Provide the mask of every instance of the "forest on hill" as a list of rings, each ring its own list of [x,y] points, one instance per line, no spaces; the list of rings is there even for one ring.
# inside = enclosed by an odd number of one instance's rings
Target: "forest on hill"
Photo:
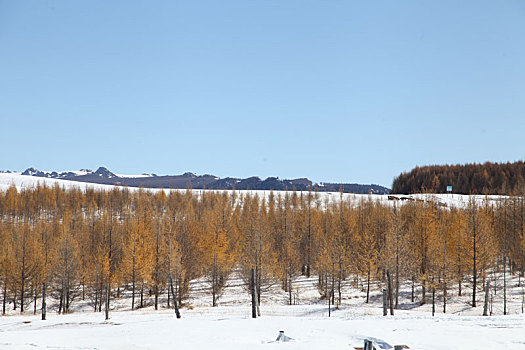
[[[402,173],[394,179],[392,187],[392,193],[404,194],[419,193],[447,193],[447,186],[453,186],[452,192],[460,194],[507,195],[522,194],[522,191],[525,186],[525,163],[521,161],[510,163],[495,163],[487,162],[482,164],[448,165],[437,165],[417,167],[409,172]]]
[[[117,189],[110,191],[63,189],[59,187],[41,187],[20,191],[13,186],[0,194],[0,290],[3,315],[8,304],[12,310],[37,312],[47,298],[55,301],[57,313],[68,313],[75,302],[86,299],[95,311],[101,311],[105,302],[120,298],[124,290],[131,294],[130,309],[143,307],[151,303],[159,309],[159,296],[168,296],[167,301],[182,307],[188,305],[191,281],[199,278],[207,281],[210,305],[216,306],[232,271],[241,271],[248,291],[251,269],[255,270],[255,288],[259,297],[268,291],[267,286],[277,283],[288,293],[292,305],[292,291],[299,287],[295,283],[299,275],[318,276],[319,298],[332,298],[332,302],[339,306],[345,279],[366,281],[367,303],[371,288],[384,288],[387,276],[391,277],[395,308],[403,297],[414,299],[414,287],[421,291],[421,303],[441,301],[445,312],[451,284],[473,292],[472,306],[476,306],[476,292],[481,293],[492,271],[523,275],[525,264],[525,203],[523,197],[506,197],[495,203],[471,201],[466,208],[446,208],[431,200],[384,204],[368,199],[357,201],[343,197],[321,200],[316,192],[291,192],[272,194],[266,199],[254,194],[241,195],[234,192],[207,191],[197,195],[189,191],[163,192],[133,191]],[[404,283],[412,284],[412,295],[400,295],[399,286]]]

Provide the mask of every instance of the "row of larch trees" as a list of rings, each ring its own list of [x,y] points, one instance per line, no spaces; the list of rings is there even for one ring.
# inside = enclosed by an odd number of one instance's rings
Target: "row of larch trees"
[[[359,288],[366,296],[365,303],[371,302],[373,292],[386,287],[387,277],[391,278],[392,308],[398,308],[402,303],[439,304],[446,313],[449,298],[467,293],[473,307],[483,298],[482,292],[489,286],[496,291],[495,275],[503,276],[503,312],[507,313],[507,284],[511,275],[518,275],[520,284],[525,265],[525,201],[519,196],[503,198],[495,204],[472,199],[464,208],[449,208],[433,201],[391,202],[386,204],[368,199],[358,201],[342,194],[328,196],[313,192],[291,192],[269,193],[263,198],[256,194],[215,191],[155,191],[117,189],[109,191],[81,190],[41,186],[20,192],[13,186],[0,194],[0,291],[3,315],[12,310],[37,312],[47,299],[58,314],[70,312],[74,303],[82,299],[96,311],[107,309],[108,300],[126,296],[130,310],[152,304],[156,310],[167,300],[167,306],[183,306],[191,295],[190,282],[200,279],[209,291],[210,305],[217,306],[232,272],[239,271],[249,291],[251,269],[255,271],[254,287],[259,300],[277,284],[287,293],[287,303],[294,304],[298,277],[314,277],[321,297],[328,298],[336,306],[343,304],[345,288]],[[402,298],[400,290],[404,286],[412,290],[408,297]]]

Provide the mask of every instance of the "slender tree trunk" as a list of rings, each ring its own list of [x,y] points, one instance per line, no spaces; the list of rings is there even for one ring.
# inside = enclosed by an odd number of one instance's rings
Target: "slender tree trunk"
[[[169,286],[168,285],[167,292],[167,307],[170,308],[171,308],[170,299],[171,294]]]
[[[154,309],[157,310],[158,310],[158,295],[159,297],[158,287],[156,284],[154,287]]]
[[[340,306],[342,301],[342,285],[341,287],[342,282],[342,278],[340,277],[338,280],[338,301],[337,308],[338,310]]]
[[[217,288],[218,278],[217,265],[217,261],[216,254],[214,254],[214,259],[212,271],[212,306],[215,307],[217,306]]]
[[[366,297],[366,301],[367,305],[369,303],[370,287],[370,265],[367,272],[367,288]]]
[[[98,291],[99,290],[95,289],[95,293],[94,306],[94,312],[97,312],[98,310]]]
[[[106,285],[106,293],[105,310],[105,319],[107,320],[109,319],[109,315],[110,297],[110,291],[109,282],[107,282]]]
[[[24,311],[24,304],[25,286],[25,275],[24,271],[25,267],[23,262],[22,269],[21,281],[21,285],[20,304],[20,313],[23,313]]]
[[[472,303],[472,307],[476,307],[476,299],[477,279],[477,268],[476,264],[477,256],[476,225],[476,221],[474,217],[473,220],[473,282]]]
[[[332,287],[330,293],[329,291],[328,300],[328,316],[331,317],[331,301],[332,297],[331,297],[333,293],[333,289]]]
[[[257,318],[256,304],[257,304],[256,296],[255,291],[256,290],[255,283],[255,271],[253,267],[251,270],[251,281],[250,279],[251,285],[250,284],[251,290],[252,310],[252,318]]]
[[[144,284],[142,281],[141,285],[140,298],[140,308],[143,308],[143,304],[144,288]]]
[[[36,315],[37,305],[37,299],[38,297],[36,292],[35,290],[33,297],[33,303],[34,315]]]
[[[504,301],[504,307],[503,314],[506,315],[507,315],[507,300],[506,281],[506,273],[507,267],[506,265],[507,259],[506,255],[504,258],[503,271],[503,277],[504,283],[503,283]]]
[[[388,285],[388,301],[390,309],[390,315],[394,315],[393,302],[392,282],[391,279],[391,277],[390,272],[387,268],[386,272]]]
[[[421,284],[422,286],[422,294],[421,305],[424,305],[426,302],[426,281],[427,280],[423,279]]]
[[[485,288],[485,296],[483,312],[483,316],[488,316],[488,311],[489,293],[489,282],[487,282]]]
[[[181,317],[179,309],[177,300],[177,296],[176,292],[174,288],[173,281],[171,274],[170,272],[169,277],[169,281],[170,285],[171,293],[173,297],[173,301],[176,317],[176,318],[180,319]]]
[[[461,256],[461,251],[462,249],[460,237],[461,237],[460,232],[458,229],[458,239],[459,245],[457,251],[457,255],[458,279],[458,296],[462,296],[462,272],[461,263],[462,265]]]
[[[411,293],[411,302],[413,303],[415,299],[415,276],[412,276],[412,280]]]
[[[100,281],[99,286],[99,290],[98,294],[99,298],[99,308],[98,312],[102,312],[103,296],[104,292],[102,291],[104,290],[103,283],[104,282]]]
[[[433,285],[432,290],[432,316],[436,315],[435,314],[435,288]]]
[[[307,244],[308,248],[307,249],[307,258],[306,275],[309,279],[311,272],[311,254],[312,256],[311,249],[311,245],[312,247],[311,240],[312,242],[311,235],[311,193],[308,193],[308,225]]]
[[[288,277],[288,287],[289,301],[289,305],[292,305],[292,278],[290,274]]]
[[[399,305],[399,266],[398,257],[396,257],[396,271],[395,290],[395,309],[398,309]]]
[[[447,297],[447,283],[445,278],[444,276],[443,283],[443,313],[446,313]]]
[[[256,282],[256,299],[257,303],[256,304],[257,314],[260,318],[261,314],[260,310],[261,294],[261,276],[260,271],[258,266],[256,266],[255,274]]]
[[[5,315],[6,313],[7,295],[7,280],[4,281],[3,296],[2,315]]]
[[[333,305],[335,304],[335,291],[334,293],[335,287],[335,278],[332,274],[331,289],[332,306]]]
[[[382,290],[383,298],[383,316],[387,316],[388,315],[387,306],[387,290],[385,289]]]
[[[64,297],[63,292],[63,288],[60,292],[59,300],[59,304],[58,313],[61,314],[59,313],[63,312],[63,301]]]
[[[46,314],[47,310],[46,297],[47,287],[45,281],[42,286],[42,316],[41,314],[42,320],[46,320]]]
[[[135,302],[135,279],[133,276],[132,287],[132,304],[131,309],[134,310]]]

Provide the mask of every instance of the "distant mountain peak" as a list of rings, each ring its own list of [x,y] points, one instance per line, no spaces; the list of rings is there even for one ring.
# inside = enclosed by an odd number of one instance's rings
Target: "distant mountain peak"
[[[112,178],[117,177],[117,176],[106,168],[104,167],[99,167],[95,172],[94,174],[104,178]]]
[[[22,175],[25,175],[38,176],[34,174],[43,173],[35,168],[31,167],[22,172]]]

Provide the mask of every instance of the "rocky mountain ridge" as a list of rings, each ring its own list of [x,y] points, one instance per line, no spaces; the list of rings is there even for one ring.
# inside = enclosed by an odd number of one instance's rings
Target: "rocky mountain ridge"
[[[372,184],[368,185],[352,183],[316,183],[306,178],[290,179],[281,179],[277,177],[269,177],[264,180],[256,176],[243,179],[230,177],[220,178],[209,174],[199,175],[189,172],[179,175],[164,175],[160,176],[155,174],[129,175],[118,175],[104,167],[100,167],[95,171],[88,169],[82,169],[78,171],[67,171],[63,172],[51,171],[43,171],[33,168],[26,169],[21,175],[60,179],[83,182],[138,187],[163,188],[169,188],[218,189],[259,190],[292,190],[305,191],[309,189],[325,192],[338,192],[341,188],[344,193],[358,193],[387,194],[391,191],[383,186]]]

